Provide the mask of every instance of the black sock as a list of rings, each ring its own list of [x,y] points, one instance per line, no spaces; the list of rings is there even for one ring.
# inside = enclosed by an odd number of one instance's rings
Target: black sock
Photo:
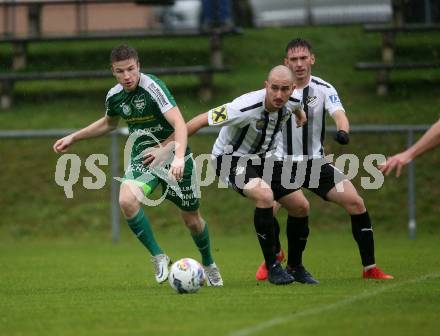
[[[308,216],[304,217],[294,217],[288,216],[286,229],[288,244],[288,258],[287,265],[293,268],[299,265],[302,265],[302,255],[307,243],[307,239],[309,234],[308,220]]]
[[[254,224],[257,235],[264,258],[267,266],[273,265],[275,262],[275,253],[274,234],[273,207],[269,208],[255,208],[254,215]]]
[[[356,241],[358,245],[361,258],[363,267],[364,266],[375,264],[374,247],[374,243],[372,226],[370,218],[367,210],[365,213],[356,215],[351,215],[352,230],[353,236]]]
[[[281,251],[280,236],[279,238],[280,232],[280,227],[279,223],[275,217],[274,218],[274,235],[275,249],[275,253],[277,254]]]

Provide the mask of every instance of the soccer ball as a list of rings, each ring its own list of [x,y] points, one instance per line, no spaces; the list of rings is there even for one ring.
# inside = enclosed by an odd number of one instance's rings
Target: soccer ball
[[[171,287],[181,294],[184,293],[194,293],[198,291],[200,287],[204,285],[205,281],[205,275],[204,270],[200,263],[193,259],[189,258],[184,258],[175,262],[171,267],[169,275],[169,282]]]

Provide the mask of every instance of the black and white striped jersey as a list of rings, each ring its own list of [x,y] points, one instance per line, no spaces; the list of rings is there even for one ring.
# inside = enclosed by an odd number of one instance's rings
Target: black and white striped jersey
[[[225,154],[232,154],[233,156],[256,155],[261,155],[275,148],[277,142],[276,137],[284,126],[291,115],[301,108],[301,101],[293,95],[289,99],[288,103],[282,108],[275,112],[268,112],[265,108],[266,89],[260,89],[243,95],[228,103],[210,110],[208,114],[209,126],[222,126],[222,127],[213,147],[212,155],[217,156]],[[291,119],[295,120],[295,115]]]
[[[300,128],[296,128],[295,120],[289,120],[285,128],[282,133],[281,141],[277,146],[275,154],[278,158],[283,159],[287,156],[291,157],[294,161],[301,161],[307,157],[307,159],[314,159],[324,157],[324,150],[323,146],[325,134],[325,122],[326,112],[332,115],[336,110],[344,110],[337,92],[333,86],[318,77],[311,76],[309,84],[303,88],[295,90],[295,97],[301,99],[303,107],[307,117],[307,124]]]

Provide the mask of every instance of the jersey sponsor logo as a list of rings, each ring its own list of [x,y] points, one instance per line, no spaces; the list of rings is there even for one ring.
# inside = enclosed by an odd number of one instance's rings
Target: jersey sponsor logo
[[[222,122],[228,120],[228,116],[225,104],[221,106],[216,108],[212,110],[212,118],[213,124],[217,124]]]
[[[330,95],[329,98],[332,104],[333,103],[340,103],[340,99],[339,99],[338,95]]]
[[[147,135],[158,132],[164,130],[163,126],[160,124],[158,124],[158,125],[141,129],[137,129],[132,132],[135,133],[136,136]]]
[[[139,110],[143,110],[146,105],[146,101],[145,94],[140,94],[142,95],[137,95],[132,98],[132,103],[138,111]]]
[[[156,118],[152,115],[147,115],[149,116],[138,117],[134,117],[126,120],[127,123],[139,123],[149,121],[155,120]]]
[[[164,129],[162,125],[160,124],[158,124],[158,125],[143,129],[148,133],[153,133],[161,131]]]
[[[130,116],[132,111],[131,110],[130,106],[125,103],[122,103],[120,106],[122,107],[122,111],[124,115],[129,116]]]
[[[153,83],[148,86],[148,88],[147,88],[152,95],[153,95],[157,103],[160,107],[163,107],[167,105],[168,104],[168,100],[164,95],[162,90],[154,83]]]
[[[139,136],[145,135],[150,136],[155,133],[158,132],[162,131],[164,129],[162,125],[158,123],[158,125],[142,129],[134,130],[136,131],[132,132]],[[136,145],[136,149],[138,150],[140,148],[144,146],[148,146],[154,144],[156,144],[157,139],[153,137],[154,138],[144,140]]]
[[[318,103],[318,98],[315,96],[308,96],[306,99],[306,104],[311,107],[313,107],[317,105]]]

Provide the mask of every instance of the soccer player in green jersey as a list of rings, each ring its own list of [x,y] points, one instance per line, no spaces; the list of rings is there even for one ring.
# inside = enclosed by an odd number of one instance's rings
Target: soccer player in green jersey
[[[163,82],[154,76],[141,73],[137,50],[123,44],[112,50],[110,58],[112,70],[118,84],[108,91],[106,102],[106,112],[104,116],[86,127],[56,141],[53,148],[56,153],[65,152],[74,142],[103,135],[115,129],[121,117],[127,122],[130,136],[127,143],[130,151],[130,160],[121,184],[119,202],[122,211],[132,231],[152,255],[156,281],[161,284],[168,278],[170,259],[161,248],[154,237],[150,222],[145,214],[141,205],[160,183],[162,187],[163,196],[179,207],[184,222],[190,231],[193,239],[201,254],[208,284],[214,286],[222,286],[223,282],[219,270],[212,257],[208,229],[198,210],[199,206],[199,198],[195,167],[190,149],[187,146],[187,130],[185,122],[173,97]],[[150,168],[142,164],[144,153],[150,148],[158,145],[173,133],[175,134],[174,154],[165,166]]]

